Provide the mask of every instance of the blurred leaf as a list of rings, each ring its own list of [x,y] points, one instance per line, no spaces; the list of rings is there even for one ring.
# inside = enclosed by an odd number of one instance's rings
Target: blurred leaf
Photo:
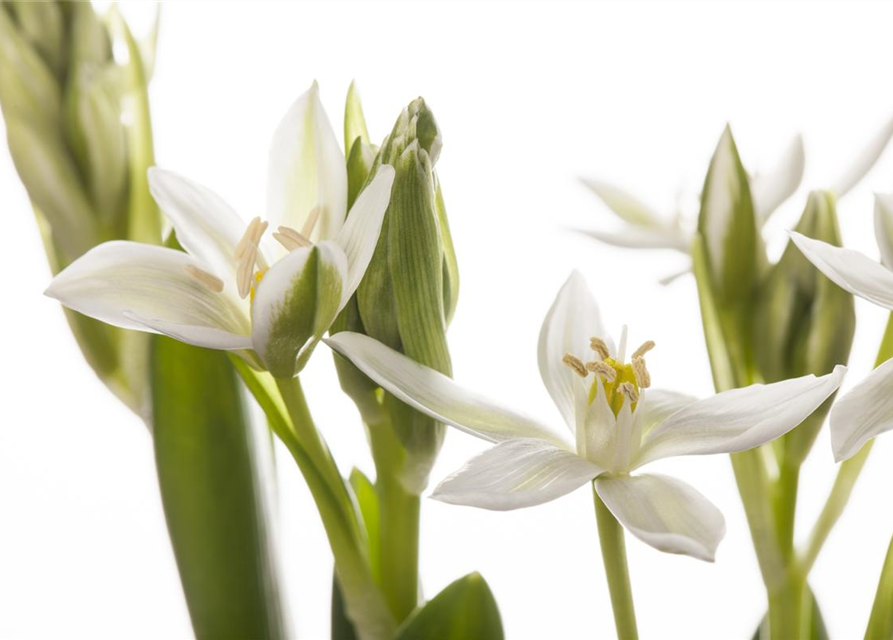
[[[893,539],[892,539],[882,568],[874,602],[872,608],[865,635],[865,640],[890,640],[893,636]]]
[[[489,587],[481,575],[475,572],[453,582],[425,605],[417,610],[398,630],[395,635],[395,640],[468,640],[472,639],[489,640],[501,640],[504,636],[501,618],[497,604]]]
[[[225,353],[197,348],[160,336],[154,336],[151,365],[155,454],[164,509],[192,621],[197,638],[280,638],[288,636],[283,615],[275,558],[263,494],[262,473],[241,387]]]

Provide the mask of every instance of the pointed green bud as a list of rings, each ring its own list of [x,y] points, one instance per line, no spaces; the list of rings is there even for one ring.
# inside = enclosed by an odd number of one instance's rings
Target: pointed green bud
[[[358,139],[367,145],[371,144],[358,90],[355,81],[350,83],[345,105],[344,128],[345,157],[349,157],[357,139]]]
[[[811,374],[822,375],[829,373],[838,364],[846,364],[856,328],[853,296],[833,283],[811,264],[793,243],[789,242],[779,262],[773,266],[758,290],[756,311],[754,315],[754,349],[757,365],[763,378],[769,382]],[[795,229],[799,233],[838,246],[842,246],[834,198],[831,192],[816,191],[809,194],[806,207]],[[808,454],[831,403],[830,399],[800,426],[785,437],[786,456],[799,464]]]
[[[742,164],[730,129],[728,125],[723,132],[710,163],[701,196],[701,207],[698,222],[698,231],[704,239],[714,295],[721,306],[732,304],[750,296],[755,281],[758,264],[758,227],[747,175]]]
[[[340,309],[343,285],[347,278],[347,265],[344,252],[332,241],[322,241],[313,246],[293,251],[265,273],[259,283],[252,303],[253,347],[271,374],[279,378],[291,378],[302,370],[316,345],[332,324]]]
[[[412,102],[400,115],[391,133],[384,141],[374,164],[394,165],[396,173],[392,194],[379,241],[371,263],[357,292],[358,309],[365,332],[423,364],[450,375],[451,365],[446,339],[447,321],[455,307],[458,280],[442,195],[438,198],[438,185],[434,165],[441,149],[441,135],[432,113],[421,98]],[[443,439],[443,426],[389,397],[385,403],[397,435],[407,452],[402,480],[407,490],[418,494],[424,486]]]

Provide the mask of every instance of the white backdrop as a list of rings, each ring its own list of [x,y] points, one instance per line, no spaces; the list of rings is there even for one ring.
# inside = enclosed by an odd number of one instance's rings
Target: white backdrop
[[[460,265],[463,289],[450,337],[456,379],[544,418],[560,420],[539,380],[534,353],[539,324],[557,289],[573,267],[585,273],[611,326],[630,325],[631,341],[657,340],[649,364],[656,385],[702,395],[712,391],[694,287],[690,277],[663,288],[655,280],[684,265],[683,257],[665,252],[637,253],[603,247],[567,231],[570,227],[613,223],[609,213],[576,179],[583,175],[614,180],[670,214],[678,201],[694,201],[721,128],[729,121],[749,169],[769,168],[795,132],[803,132],[808,150],[804,186],[766,230],[774,252],[803,207],[807,189],[830,185],[869,137],[893,115],[891,4],[507,4],[369,4],[186,3],[164,6],[152,103],[159,164],[210,185],[248,218],[263,211],[268,140],[285,109],[316,78],[338,134],[349,80],[357,78],[373,138],[383,137],[404,105],[419,94],[427,98],[443,130],[444,146],[439,165]],[[50,277],[25,195],[4,144],[0,148],[0,209],[6,230],[0,260],[6,290],[0,322],[4,345],[0,384],[0,637],[179,638],[192,634],[161,511],[149,434],[107,393],[82,360],[56,303],[41,295]],[[507,514],[424,501],[421,566],[428,595],[471,570],[481,570],[498,598],[509,638],[613,637],[613,625],[588,488],[552,504]],[[632,576],[642,635],[647,638],[749,638],[766,604],[727,457],[668,460],[658,465],[697,486],[726,513],[729,531],[714,565],[662,554],[628,537]],[[893,522],[890,497],[892,436],[880,439],[843,520],[814,568],[813,583],[833,638],[861,638]],[[281,547],[294,623],[301,638],[327,637],[331,561],[323,532],[301,478],[283,449],[279,458]],[[355,410],[339,392],[330,356],[322,346],[303,376],[313,411],[343,470],[372,467]],[[839,207],[846,245],[876,254],[871,227],[872,191],[893,190],[893,151]],[[801,537],[820,508],[835,469],[826,430],[805,469],[799,517]],[[858,330],[847,388],[869,370],[887,315],[858,300]],[[432,479],[439,480],[485,444],[451,431]]]

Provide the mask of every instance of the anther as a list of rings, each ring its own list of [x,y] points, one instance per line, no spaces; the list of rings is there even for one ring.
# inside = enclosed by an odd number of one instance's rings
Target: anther
[[[645,342],[632,354],[631,359],[634,360],[643,356],[649,351],[655,347],[655,341],[649,340]]]
[[[639,393],[635,386],[629,382],[624,382],[619,385],[619,390],[627,399],[630,403],[634,403],[638,402],[639,398]]]
[[[567,352],[562,358],[562,362],[573,370],[582,378],[586,378],[588,374],[587,370],[583,362],[578,358]]]
[[[651,383],[650,375],[647,369],[645,361],[643,357],[639,356],[632,359],[632,367],[638,386],[642,388],[646,388],[650,387]]]
[[[237,269],[237,283],[239,296],[244,299],[250,294],[253,271],[257,255],[257,246],[253,244],[249,243],[241,260],[239,261]]]
[[[610,357],[610,353],[608,348],[605,342],[601,338],[595,337],[590,338],[590,346],[592,350],[598,353],[600,358],[604,360]]]
[[[288,250],[291,251],[297,248],[312,246],[312,242],[303,234],[287,226],[280,226],[277,233],[273,233],[273,237]]]
[[[212,274],[205,271],[193,265],[190,264],[185,266],[185,271],[188,275],[208,289],[218,294],[224,290],[224,282]]]
[[[602,375],[608,383],[614,383],[617,374],[615,369],[606,363],[601,361],[596,362],[590,362],[586,363],[586,369],[595,373]]]
[[[261,221],[259,217],[255,217],[248,225],[242,237],[234,249],[234,257],[236,261],[240,261],[243,256],[244,256],[249,244],[256,244],[260,240],[255,240],[257,228],[261,226]]]
[[[319,218],[321,210],[319,206],[315,206],[310,212],[301,230],[301,234],[306,238],[309,238]]]

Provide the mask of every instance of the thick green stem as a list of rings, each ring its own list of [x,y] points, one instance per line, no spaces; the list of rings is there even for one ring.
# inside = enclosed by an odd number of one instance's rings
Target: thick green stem
[[[380,524],[380,564],[380,583],[389,607],[399,624],[417,607],[419,598],[419,540],[420,496],[406,490],[400,476],[406,454],[387,418],[369,427],[370,441],[376,469],[376,489],[379,502]]]
[[[638,636],[637,626],[625,547],[624,532],[622,527],[598,495],[593,481],[593,491],[597,523],[602,554],[613,610],[618,640],[637,640]]]
[[[780,474],[775,486],[775,514],[779,545],[782,557],[788,562],[794,557],[794,545],[795,521],[800,470],[800,464],[785,458],[780,469]]]
[[[791,640],[806,640],[810,625],[806,623],[805,615],[812,616],[811,595],[806,586],[806,582],[802,574],[791,566],[785,581],[779,588],[769,591],[769,619],[770,639]]]

